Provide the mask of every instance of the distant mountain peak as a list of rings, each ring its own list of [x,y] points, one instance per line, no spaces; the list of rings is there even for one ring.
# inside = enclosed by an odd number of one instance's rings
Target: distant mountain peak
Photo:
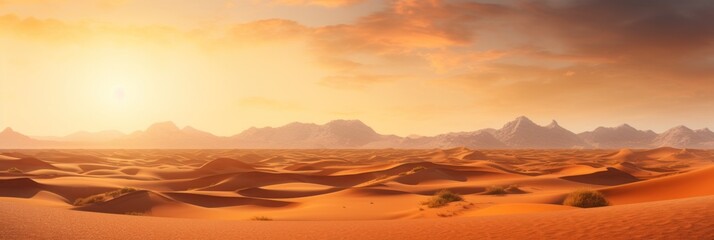
[[[518,117],[513,121],[520,122],[526,122],[533,123],[532,120],[531,121],[528,117],[524,116],[520,116]]]
[[[185,131],[200,131],[195,128],[191,126],[186,126],[180,130]]]
[[[533,122],[525,116],[521,116],[506,124],[499,130],[495,131],[494,135],[496,138],[510,147],[517,148],[562,148],[581,147],[586,145],[578,136],[564,128],[560,127],[556,121],[552,121],[548,126],[541,126]]]
[[[170,121],[166,121],[164,122],[160,122],[152,124],[151,126],[147,128],[146,132],[173,132],[180,131],[180,130],[174,122]]]
[[[518,129],[523,128],[540,127],[540,126],[536,124],[528,118],[524,116],[520,116],[514,120],[507,123],[503,126],[502,130],[509,131],[514,131]]]
[[[15,132],[11,127],[7,127],[1,132],[4,133],[13,133]]]
[[[560,128],[560,127],[556,120],[552,120],[550,124],[545,127],[549,128]]]
[[[671,132],[695,132],[692,129],[683,125],[679,125],[679,126],[674,127],[664,133]]]
[[[701,129],[695,131],[697,132],[712,133],[714,133],[714,132],[713,132],[708,128],[705,128]]]
[[[211,133],[200,130],[190,126],[185,126],[181,131],[182,133],[191,135],[195,137],[201,136],[204,137],[215,137],[215,135]]]
[[[325,124],[326,126],[339,127],[347,127],[366,128],[371,128],[361,121],[359,120],[343,120],[339,119],[341,120],[334,120],[329,122]]]
[[[630,125],[626,123],[623,124],[618,126],[617,125],[616,129],[623,129],[632,130],[636,130],[635,128]]]
[[[333,120],[327,123],[326,124],[326,125],[339,124],[349,124],[362,125],[366,125],[361,120],[353,119],[335,119],[337,120]]]

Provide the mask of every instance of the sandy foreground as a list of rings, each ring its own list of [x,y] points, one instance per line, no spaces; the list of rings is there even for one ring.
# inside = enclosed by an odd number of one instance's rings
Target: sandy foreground
[[[714,239],[714,151],[665,148],[646,150],[474,150],[457,148],[441,150],[94,150],[0,150],[0,239],[219,239],[393,239],[397,238],[430,239],[440,238],[463,239],[485,238],[494,239]],[[564,197],[575,189],[592,189],[602,191],[612,206],[584,209],[562,205]],[[463,195],[464,200],[436,208],[429,208],[421,203],[443,188]],[[501,194],[489,194],[488,190],[495,186],[515,186],[516,190]],[[255,217],[273,221],[249,221]]]

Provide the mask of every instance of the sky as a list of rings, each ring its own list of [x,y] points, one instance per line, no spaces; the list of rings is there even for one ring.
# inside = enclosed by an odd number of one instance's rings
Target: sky
[[[481,0],[141,0],[0,0],[0,125],[33,136],[63,136],[79,130],[96,131],[112,129],[129,133],[154,123],[169,120],[228,137],[250,127],[280,126],[294,121],[324,123],[334,119],[359,119],[383,134],[424,135],[498,127],[522,114],[543,125],[556,118],[562,127],[578,132],[627,123],[635,127],[660,132],[680,124],[695,128],[714,127],[714,1],[704,0]]]

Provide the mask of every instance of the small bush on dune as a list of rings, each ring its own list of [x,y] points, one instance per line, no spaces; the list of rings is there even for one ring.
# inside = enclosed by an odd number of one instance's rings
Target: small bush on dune
[[[137,189],[128,187],[123,187],[125,188],[115,190],[110,192],[103,193],[90,196],[83,198],[79,198],[74,201],[73,205],[78,206],[82,206],[95,203],[108,201],[110,200],[132,192],[137,191]]]
[[[99,202],[103,202],[107,200],[106,199],[105,195],[101,194],[99,195],[95,195],[83,198],[77,198],[73,204],[73,205],[77,206],[81,206]]]
[[[105,194],[105,195],[115,198],[122,195],[132,192],[137,191],[137,189],[128,187],[124,187],[124,188],[113,191],[106,193]]]
[[[420,171],[427,169],[426,167],[421,166],[417,166],[415,167],[409,171],[408,172],[407,174],[413,174]]]
[[[143,216],[147,214],[144,212],[127,212],[123,214],[126,214],[124,215],[139,216]]]
[[[523,191],[516,185],[509,185],[507,186],[493,186],[487,187],[483,194],[490,195],[499,195],[519,193],[523,193],[525,191]]]
[[[577,207],[586,208],[608,206],[609,202],[605,198],[603,194],[597,191],[593,190],[578,190],[569,194],[564,200],[563,205],[573,206]]]
[[[388,175],[385,175],[384,174],[376,176],[374,180],[372,181],[379,181],[385,179],[389,178],[388,177]]]
[[[507,193],[504,187],[502,186],[489,186],[491,187],[487,187],[484,193],[484,194],[491,195],[502,195]]]
[[[461,201],[464,199],[458,194],[450,192],[452,191],[446,190],[442,190],[437,192],[436,192],[434,196],[433,196],[428,200],[424,202],[422,202],[423,205],[427,205],[430,208],[436,208],[444,206],[451,202]]]
[[[518,185],[510,185],[504,189],[508,193],[524,193],[524,191],[519,188]]]
[[[8,173],[19,174],[23,174],[25,173],[21,170],[15,167],[12,167],[7,170]]]
[[[271,221],[274,219],[264,216],[255,216],[250,219],[250,220],[255,221]]]

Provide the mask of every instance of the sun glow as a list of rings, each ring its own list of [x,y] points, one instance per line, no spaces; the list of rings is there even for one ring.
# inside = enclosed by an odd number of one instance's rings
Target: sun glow
[[[85,66],[85,77],[84,81],[90,83],[91,89],[86,89],[95,93],[95,97],[103,106],[99,106],[108,112],[115,111],[120,109],[135,108],[139,106],[135,89],[143,83],[150,82],[152,73],[149,69],[150,65],[147,57],[135,49],[127,48],[101,48],[88,55],[95,60]]]
[[[125,91],[123,87],[115,87],[114,92],[114,96],[115,100],[119,101],[123,101],[125,97]]]

